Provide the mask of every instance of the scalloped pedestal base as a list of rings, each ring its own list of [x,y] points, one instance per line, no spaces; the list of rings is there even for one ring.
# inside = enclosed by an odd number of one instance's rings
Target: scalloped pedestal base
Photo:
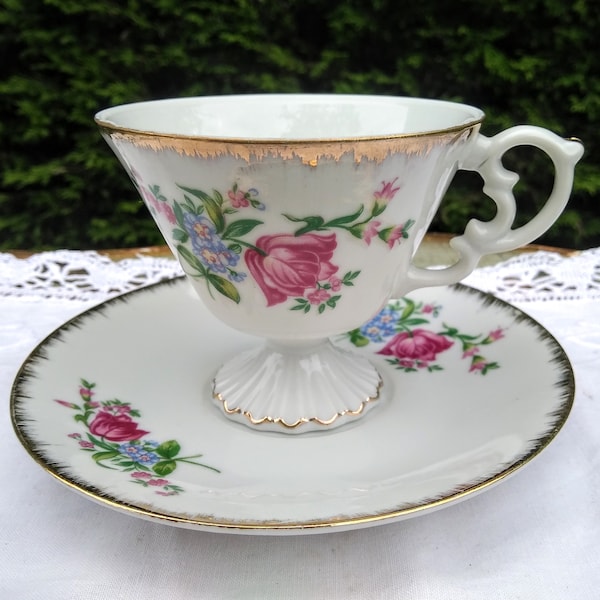
[[[333,346],[329,341],[311,342],[267,343],[260,347],[244,352],[225,363],[216,374],[213,384],[213,397],[227,417],[258,430],[296,434],[308,432],[329,430],[360,418],[376,404],[382,384],[381,377],[373,365],[364,358]]]

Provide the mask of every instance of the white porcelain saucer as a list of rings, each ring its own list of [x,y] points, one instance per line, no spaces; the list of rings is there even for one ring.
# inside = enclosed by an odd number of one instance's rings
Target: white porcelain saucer
[[[442,508],[491,487],[519,469],[548,445],[568,418],[574,395],[573,373],[564,351],[545,329],[516,308],[465,286],[425,289],[390,304],[371,324],[334,341],[369,357],[384,376],[383,393],[376,407],[360,421],[331,431],[291,436],[253,430],[225,418],[211,399],[211,378],[224,359],[257,343],[256,339],[237,333],[214,319],[200,304],[185,279],[177,279],[117,297],[64,324],[34,350],[18,374],[12,391],[11,411],[16,434],[31,456],[58,480],[94,500],[132,515],[192,529],[259,534],[317,533],[388,523]]]

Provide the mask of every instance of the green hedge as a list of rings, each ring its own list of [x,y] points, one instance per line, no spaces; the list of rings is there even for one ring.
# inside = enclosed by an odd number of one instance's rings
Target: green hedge
[[[596,47],[600,21],[596,0],[479,1],[471,0],[422,0],[416,4],[391,0],[204,0],[2,0],[0,15],[0,168],[0,248],[99,248],[148,245],[160,241],[153,224],[119,164],[100,137],[92,118],[96,110],[119,103],[174,96],[256,92],[313,92],[374,93],[435,97],[462,101],[482,107],[488,115],[482,131],[490,135],[512,124],[529,123],[547,127],[564,136],[578,136],[586,143],[586,155],[578,168],[574,195],[562,219],[541,242],[571,247],[600,246],[600,214],[597,204],[600,186],[600,82]],[[475,176],[461,175],[453,185],[433,227],[441,231],[461,231],[468,215],[493,215],[492,203],[484,199]],[[520,206],[526,215],[542,204],[551,182],[549,161],[529,151],[514,151],[507,161],[524,175],[517,189]]]

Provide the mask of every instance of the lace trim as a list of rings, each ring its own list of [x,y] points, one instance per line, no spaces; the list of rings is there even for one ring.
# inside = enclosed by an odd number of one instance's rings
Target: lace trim
[[[25,259],[18,259],[9,254],[0,254],[0,296],[30,296],[87,301],[94,300],[102,300],[146,285],[184,274],[176,260],[166,258],[142,257],[114,261],[93,251],[58,250],[36,254]]]
[[[59,250],[36,254],[25,259],[19,259],[10,254],[0,254],[0,296],[31,296],[47,298],[98,301],[153,283],[184,274],[181,268],[174,259],[139,256],[135,258],[116,261],[92,251]],[[465,279],[464,283],[491,293],[509,302],[600,298],[600,247],[568,257],[550,252],[524,253],[497,265],[478,269]]]
[[[567,257],[555,253],[542,251],[538,252],[521,254],[495,266],[478,269],[465,279],[464,283],[491,293],[509,302],[562,300],[591,299],[600,298],[600,248],[595,248]]]

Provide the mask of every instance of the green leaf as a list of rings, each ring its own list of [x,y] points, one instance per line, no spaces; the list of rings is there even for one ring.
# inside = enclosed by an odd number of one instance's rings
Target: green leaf
[[[180,204],[179,204],[176,200],[173,205],[173,211],[177,222],[179,226],[183,229],[185,229],[184,222],[184,214]]]
[[[215,288],[218,292],[237,303],[241,302],[240,301],[240,296],[238,291],[235,285],[229,281],[224,278],[214,274],[207,274],[207,279]]]
[[[305,226],[296,231],[294,234],[297,237],[310,232],[314,231],[323,230],[325,222],[323,218],[319,216],[312,216],[299,219],[288,215],[283,215],[289,220],[295,222],[304,222]]]
[[[348,224],[356,220],[363,213],[364,209],[364,205],[361,205],[359,209],[353,214],[337,218],[327,222],[326,225],[328,227],[334,227]]]
[[[156,453],[162,457],[170,459],[175,457],[179,453],[181,449],[180,444],[175,440],[169,440],[159,445],[155,450]]]
[[[359,270],[360,271],[348,272],[343,276],[342,282],[344,285],[351,286],[353,285],[352,281],[359,275],[361,271]]]
[[[359,332],[359,330],[354,330],[356,331],[351,332],[350,339],[351,343],[358,347],[362,347],[367,346],[370,342],[370,340]]]
[[[406,299],[405,298],[406,304],[406,305],[401,315],[399,320],[402,321],[406,319],[414,312],[415,308],[415,304],[412,300]]]
[[[119,451],[106,451],[104,452],[97,452],[91,456],[97,462],[114,458],[119,455]]]
[[[242,250],[242,246],[240,244],[236,243],[228,245],[228,249],[236,254],[241,254]]]
[[[161,476],[166,476],[172,473],[177,467],[177,463],[172,460],[164,460],[166,461],[161,461],[157,463],[153,466],[153,471],[157,474]]]
[[[198,271],[202,276],[206,276],[207,272],[206,268],[198,258],[186,247],[180,244],[176,247],[177,250],[190,266]]]
[[[361,226],[357,225],[354,226],[348,229],[349,233],[350,233],[355,237],[359,239],[363,239],[363,230]]]
[[[372,218],[378,216],[383,213],[386,209],[387,208],[387,204],[386,203],[382,203],[382,204],[376,202],[374,206],[373,207],[371,214]]]
[[[402,326],[407,327],[413,327],[418,325],[430,323],[428,319],[418,318],[410,318],[412,319],[407,319],[402,321]]]
[[[318,313],[321,314],[325,311],[326,307],[326,304],[320,304],[318,308]]]
[[[213,189],[214,197],[216,202],[220,207],[223,203],[223,197],[219,191]]]
[[[175,241],[183,243],[187,242],[189,238],[188,234],[184,231],[181,229],[177,228],[173,230],[172,234]]]
[[[235,221],[229,224],[221,236],[225,239],[232,239],[244,236],[259,225],[263,224],[262,221],[251,219],[243,219],[241,220]]]
[[[208,216],[215,226],[218,233],[221,233],[225,227],[225,221],[223,213],[217,201],[216,201],[210,196],[201,190],[179,186],[183,190],[195,196],[201,200],[203,204]]]

